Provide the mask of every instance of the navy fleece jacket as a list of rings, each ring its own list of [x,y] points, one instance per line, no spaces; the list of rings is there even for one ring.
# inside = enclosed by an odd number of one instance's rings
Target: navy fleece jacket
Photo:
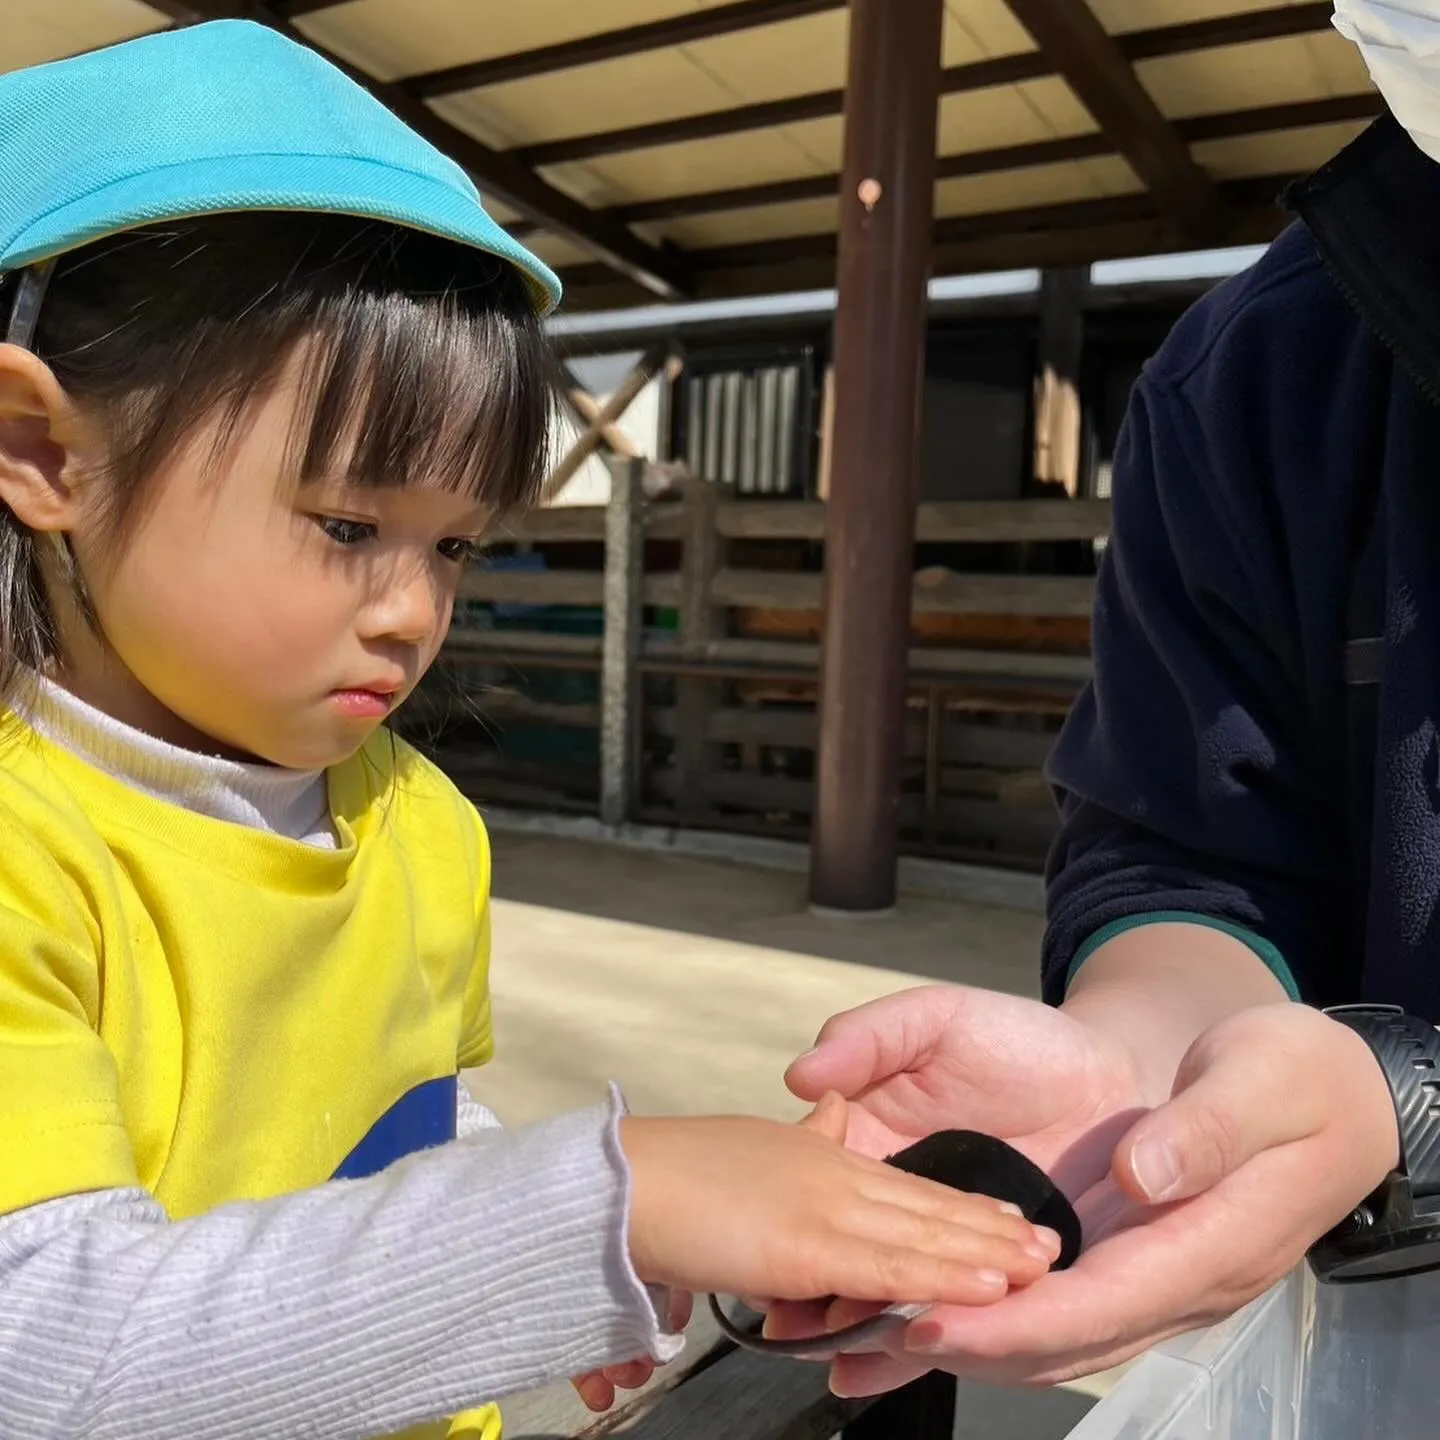
[[[1049,767],[1064,819],[1049,869],[1045,996],[1058,1003],[1074,966],[1098,940],[1138,918],[1183,914],[1238,931],[1306,1001],[1325,1004],[1361,999],[1392,1002],[1440,1020],[1440,413],[1429,377],[1440,376],[1440,172],[1386,119],[1293,196],[1301,216],[1255,268],[1211,293],[1182,320],[1138,382],[1115,459],[1113,532],[1097,585],[1094,676],[1062,734]],[[1374,833],[1361,843],[1350,791],[1344,652],[1357,537],[1374,511],[1384,517],[1386,628],[1376,752],[1360,778]]]

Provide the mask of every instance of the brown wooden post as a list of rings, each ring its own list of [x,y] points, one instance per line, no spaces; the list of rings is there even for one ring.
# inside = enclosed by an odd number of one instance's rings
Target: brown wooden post
[[[810,896],[817,907],[860,912],[885,910],[895,903],[902,748],[917,487],[916,473],[933,207],[936,114],[941,52],[942,0],[851,0],[835,341],[834,419],[826,529],[825,612]]]
[[[723,546],[716,523],[721,491],[715,482],[689,475],[685,483],[685,532],[681,576],[680,627],[681,654],[686,659],[703,658],[708,643],[719,635],[718,612],[711,599],[711,588]],[[704,794],[704,782],[712,750],[707,733],[719,686],[701,677],[686,677],[677,682],[675,758],[677,822],[688,827],[703,823],[710,809]]]

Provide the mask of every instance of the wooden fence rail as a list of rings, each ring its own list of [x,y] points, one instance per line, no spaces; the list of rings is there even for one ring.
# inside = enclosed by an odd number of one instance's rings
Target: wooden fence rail
[[[606,635],[527,628],[523,608],[493,628],[460,620],[445,648],[445,675],[410,707],[417,726],[478,709],[499,739],[541,726],[558,735],[606,734],[605,759],[491,761],[474,754],[451,760],[469,776],[478,799],[552,794],[558,805],[590,805],[604,794],[606,816],[734,826],[751,814],[755,827],[800,834],[808,823],[818,722],[814,708],[823,586],[814,548],[824,538],[824,502],[727,500],[716,486],[687,481],[679,495],[646,502],[641,462],[612,458],[612,493],[633,505],[628,546],[604,545],[614,508],[542,509],[506,521],[498,539],[547,548],[548,569],[476,569],[461,584],[465,605],[575,609],[605,612]],[[1107,536],[1112,512],[1108,500],[1041,500],[923,504],[917,511],[916,544],[949,547],[948,564],[920,569],[913,582],[912,709],[906,724],[907,785],[900,821],[921,851],[988,853],[1033,866],[1054,829],[1053,812],[1038,772],[1061,717],[1091,672],[1087,632],[1095,585],[1092,575],[1015,573],[1034,542],[1092,542]],[[542,675],[599,674],[608,635],[625,659],[626,684],[612,660],[604,693],[545,694]],[[590,559],[604,546],[606,570],[562,567]],[[669,626],[640,627],[633,616],[676,616]],[[626,636],[614,635],[621,616],[632,616]]]

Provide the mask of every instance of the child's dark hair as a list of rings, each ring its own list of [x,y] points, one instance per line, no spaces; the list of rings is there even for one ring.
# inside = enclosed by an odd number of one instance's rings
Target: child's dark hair
[[[222,444],[286,363],[305,346],[292,448],[297,482],[336,473],[362,485],[433,484],[467,494],[499,511],[535,501],[544,477],[553,401],[552,358],[526,282],[515,268],[490,255],[421,233],[347,216],[286,212],[244,212],[129,231],[61,257],[45,296],[33,345],[81,412],[96,419],[109,439],[104,492],[107,524],[119,547],[151,475],[201,421],[220,415]],[[55,629],[42,580],[37,538],[0,501],[0,701],[9,693],[22,667],[39,668],[54,657]]]

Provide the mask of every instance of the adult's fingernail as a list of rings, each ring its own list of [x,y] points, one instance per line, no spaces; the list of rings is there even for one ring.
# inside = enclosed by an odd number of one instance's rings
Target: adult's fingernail
[[[1018,1217],[1023,1217],[1024,1212],[1019,1205],[1006,1201],[998,1201],[997,1205],[1000,1211]]]
[[[1008,1277],[1003,1271],[996,1269],[981,1269],[976,1272],[976,1280],[987,1288],[1002,1288],[1008,1286]]]
[[[913,1325],[905,1338],[905,1349],[914,1353],[932,1355],[943,1353],[945,1349],[943,1329],[937,1326]]]
[[[1133,1151],[1131,1161],[1134,1176],[1146,1198],[1153,1202],[1163,1201],[1176,1189],[1181,1178],[1179,1159],[1172,1144],[1164,1139],[1141,1140]]]

